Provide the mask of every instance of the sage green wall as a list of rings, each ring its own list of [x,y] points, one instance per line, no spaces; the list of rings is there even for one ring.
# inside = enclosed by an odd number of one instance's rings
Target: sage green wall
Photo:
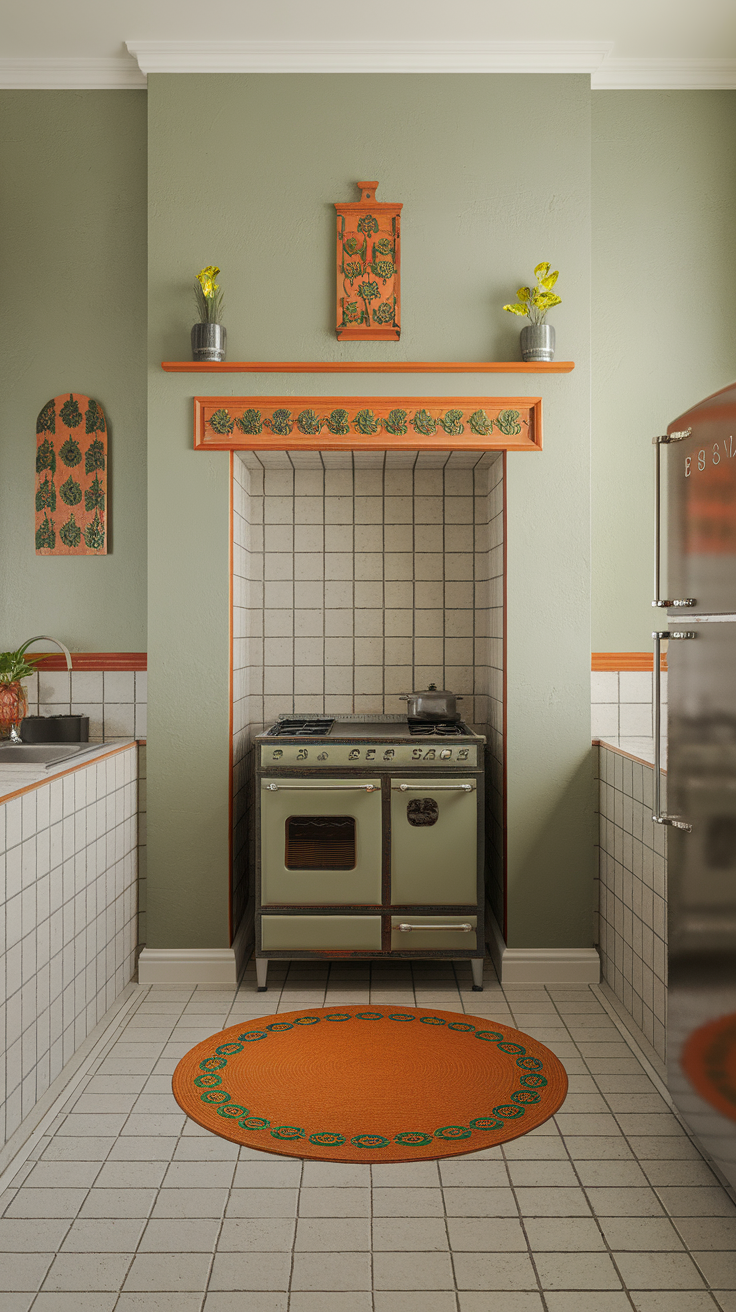
[[[136,91],[4,91],[0,93],[0,287],[0,526],[0,649],[12,648],[37,632],[51,633],[76,650],[146,650],[145,406],[146,244],[146,95]],[[103,405],[110,427],[110,553],[105,557],[36,557],[34,539],[35,420],[40,408],[53,396],[72,390],[95,397]]]
[[[692,404],[736,379],[736,326],[733,261],[736,202],[736,92],[611,92],[592,94],[593,194],[593,650],[637,651],[651,648],[653,456],[650,439]]]
[[[583,76],[226,76],[154,75],[149,78],[149,232],[150,278],[149,427],[149,947],[227,945],[227,860],[228,456],[192,452],[192,394],[544,395],[545,450],[509,456],[509,941],[512,946],[589,946],[591,939],[592,861],[589,702],[589,507],[590,91]],[[559,354],[578,363],[569,376],[426,376],[166,375],[159,361],[188,358],[192,276],[206,262],[221,265],[230,359],[518,359],[518,323],[499,308],[545,257],[561,268],[563,304],[556,313]],[[334,201],[354,199],[359,176],[380,179],[379,199],[403,201],[402,342],[340,345],[334,337]]]

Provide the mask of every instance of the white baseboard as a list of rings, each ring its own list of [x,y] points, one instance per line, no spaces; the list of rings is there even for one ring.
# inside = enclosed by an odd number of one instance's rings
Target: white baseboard
[[[598,984],[600,980],[600,959],[596,948],[508,948],[497,922],[488,907],[486,918],[489,950],[502,985],[561,983],[575,983]]]
[[[235,950],[231,947],[220,949],[159,949],[143,948],[138,963],[138,978],[140,984],[194,984],[208,986],[237,987],[238,975]]]

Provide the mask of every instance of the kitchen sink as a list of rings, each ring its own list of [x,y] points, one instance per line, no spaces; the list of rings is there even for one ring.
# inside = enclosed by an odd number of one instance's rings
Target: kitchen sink
[[[0,764],[35,765],[52,766],[68,759],[73,759],[97,749],[101,744],[80,743],[76,744],[16,744],[0,744]]]

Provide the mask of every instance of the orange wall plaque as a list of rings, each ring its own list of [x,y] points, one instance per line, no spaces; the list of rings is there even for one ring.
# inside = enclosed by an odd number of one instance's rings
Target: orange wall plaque
[[[288,396],[218,397],[194,397],[194,449],[234,450],[494,450],[540,450],[542,445],[541,398]]]
[[[102,555],[107,553],[107,425],[102,407],[96,401],[78,393],[65,393],[49,401],[38,414],[36,426],[35,554],[51,555]]]
[[[375,201],[378,181],[360,181],[356,184],[361,190],[361,201],[335,205],[337,217],[337,339],[342,340],[398,340],[400,336],[400,220],[402,205]]]

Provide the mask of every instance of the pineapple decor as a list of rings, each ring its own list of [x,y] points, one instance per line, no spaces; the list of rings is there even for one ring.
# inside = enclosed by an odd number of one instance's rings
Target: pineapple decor
[[[37,555],[105,555],[107,550],[107,425],[103,409],[97,401],[77,393],[65,393],[47,402],[40,411],[36,423],[35,545]]]

